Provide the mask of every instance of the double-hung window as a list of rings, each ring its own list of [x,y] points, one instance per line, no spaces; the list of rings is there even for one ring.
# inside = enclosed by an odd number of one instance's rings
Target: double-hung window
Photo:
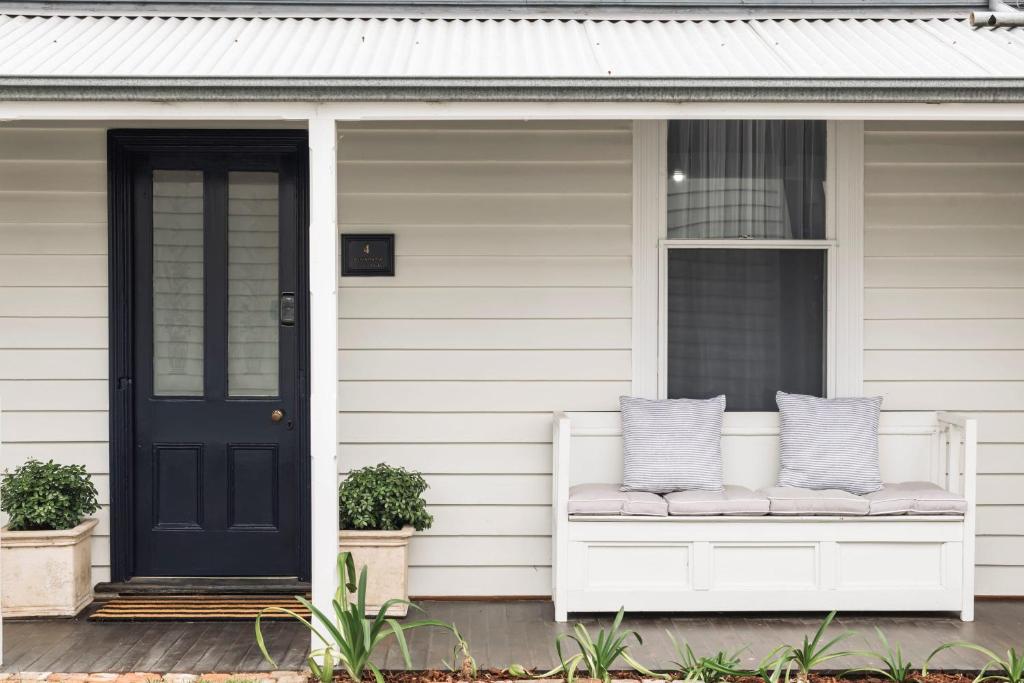
[[[822,121],[694,121],[669,121],[667,139],[667,222],[661,252],[661,300],[659,390],[668,398],[704,398],[725,393],[729,411],[775,411],[775,391],[828,396],[830,270],[834,268],[835,244],[826,221],[827,123]]]

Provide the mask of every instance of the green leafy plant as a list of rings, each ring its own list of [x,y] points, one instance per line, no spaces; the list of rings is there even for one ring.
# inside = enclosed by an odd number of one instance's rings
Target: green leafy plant
[[[905,660],[900,645],[891,646],[883,631],[877,627],[874,629],[884,650],[858,653],[864,655],[873,657],[879,661],[879,667],[858,667],[844,671],[844,676],[849,673],[872,673],[892,683],[908,683],[913,680],[911,661]]]
[[[786,665],[789,661],[792,650],[791,646],[785,645],[781,645],[770,652],[761,659],[753,673],[761,678],[766,683],[779,683],[785,671]]]
[[[460,677],[466,680],[475,679],[478,674],[478,668],[476,660],[471,654],[469,644],[461,634],[456,625],[452,624],[451,629],[456,641],[453,650],[450,662],[446,660],[441,661],[449,671],[459,674]]]
[[[579,623],[575,624],[572,633],[563,633],[558,635],[555,642],[556,650],[560,663],[558,667],[536,677],[543,678],[560,673],[564,674],[566,683],[573,683],[577,678],[577,673],[581,666],[587,671],[588,677],[609,683],[611,679],[611,668],[620,657],[632,669],[646,676],[661,678],[667,677],[653,673],[635,660],[629,653],[627,641],[631,638],[641,645],[643,641],[636,631],[621,629],[621,623],[624,617],[624,609],[620,608],[614,620],[610,630],[600,629],[596,638],[592,637],[586,627]],[[563,643],[567,640],[574,642],[579,649],[577,653],[566,659],[563,650]],[[520,665],[513,665],[509,670],[510,674],[517,675],[524,670]]]
[[[12,530],[57,530],[75,528],[85,517],[99,510],[97,491],[84,467],[80,465],[60,465],[51,460],[45,463],[37,460],[29,460],[11,473],[7,471],[0,489],[0,508],[9,515],[8,528]]]
[[[287,614],[302,623],[323,643],[323,647],[315,649],[308,656],[307,663],[315,677],[323,683],[332,683],[335,663],[339,663],[353,681],[361,681],[364,672],[369,669],[378,683],[385,683],[381,671],[370,659],[378,646],[389,637],[394,636],[408,669],[412,667],[411,660],[404,632],[418,627],[435,626],[452,631],[451,625],[435,620],[424,620],[403,624],[386,616],[388,609],[397,604],[405,604],[418,609],[416,605],[400,599],[392,599],[385,602],[374,617],[366,616],[367,568],[363,567],[356,578],[354,561],[350,553],[344,552],[338,555],[338,571],[342,580],[332,601],[333,619],[300,595],[296,600],[310,611],[313,619],[307,620],[293,610],[276,606],[266,608],[258,614],[255,624],[256,642],[265,659],[276,667],[276,663],[267,650],[260,622],[264,614],[273,612]]]
[[[798,683],[806,683],[811,669],[825,662],[839,658],[854,655],[852,651],[838,651],[834,648],[842,641],[854,635],[852,631],[845,631],[833,639],[825,641],[824,637],[827,629],[834,619],[837,611],[833,611],[826,616],[810,641],[805,634],[801,647],[789,647],[785,662],[786,672],[786,679],[789,680],[791,672],[795,670]]]
[[[980,670],[974,681],[980,683],[987,681],[999,681],[1005,683],[1024,683],[1024,650],[1019,655],[1015,648],[1010,648],[1004,658],[987,648],[965,641],[955,641],[940,646],[930,654],[922,670],[922,675],[927,675],[928,667],[933,657],[942,651],[955,648],[961,648],[975,651],[985,656],[988,660]]]
[[[368,530],[398,530],[407,524],[419,531],[429,528],[434,520],[427,510],[422,494],[429,486],[419,473],[381,463],[375,466],[366,467],[352,471],[339,487],[340,521],[342,529]]]
[[[697,656],[686,641],[678,642],[672,633],[665,630],[676,651],[678,659],[672,662],[677,674],[677,678],[687,682],[720,683],[728,676],[739,676],[743,674],[739,667],[741,661],[739,656],[743,649],[730,653],[720,651],[711,656]]]

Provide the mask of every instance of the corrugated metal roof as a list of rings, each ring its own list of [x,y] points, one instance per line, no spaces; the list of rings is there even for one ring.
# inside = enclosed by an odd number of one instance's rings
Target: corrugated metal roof
[[[439,79],[584,79],[602,81],[634,79],[858,79],[873,80],[938,79],[1024,79],[1024,29],[971,29],[965,20],[937,19],[703,20],[642,21],[602,20],[353,18],[198,18],[106,16],[32,16],[0,15],[0,77],[62,78],[303,79]]]

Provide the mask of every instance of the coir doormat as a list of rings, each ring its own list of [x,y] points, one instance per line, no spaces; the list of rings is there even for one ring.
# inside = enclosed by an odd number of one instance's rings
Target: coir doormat
[[[285,595],[171,595],[165,596],[123,595],[108,601],[87,618],[91,621],[253,621],[264,608],[275,606],[289,609],[306,618],[310,617],[310,612],[291,596]],[[276,611],[263,615],[265,620],[292,619],[289,615]]]

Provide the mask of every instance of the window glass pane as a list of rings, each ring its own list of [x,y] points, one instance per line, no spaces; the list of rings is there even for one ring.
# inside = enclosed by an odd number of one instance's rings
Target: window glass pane
[[[667,381],[669,398],[705,398],[725,393],[728,411],[776,411],[775,391],[824,396],[825,284],[825,250],[726,249],[670,249],[668,255],[668,280]]]
[[[154,394],[161,396],[203,396],[203,339],[204,288],[203,241],[203,173],[199,171],[153,171],[153,354]]]
[[[671,121],[668,134],[668,237],[674,239],[825,239],[825,214],[826,124],[822,121]]]
[[[273,172],[230,172],[228,183],[228,395],[233,396],[276,396],[279,391],[278,374],[279,362],[278,264],[279,260],[278,175]]]

